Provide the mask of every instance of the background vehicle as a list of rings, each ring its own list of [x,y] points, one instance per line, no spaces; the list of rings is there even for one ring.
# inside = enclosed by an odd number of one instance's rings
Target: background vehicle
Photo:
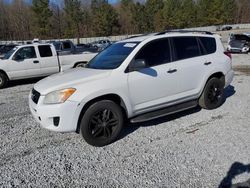
[[[76,48],[77,48],[81,51],[85,52],[89,52],[96,53],[98,52],[98,48],[93,46],[89,44],[80,44],[82,43],[78,44],[77,43]]]
[[[37,43],[35,44],[18,46],[14,48],[6,54],[2,60],[0,60],[0,88],[2,88],[6,85],[9,80],[15,80],[27,78],[46,76],[75,67],[83,66],[97,54],[93,53],[83,53],[59,56],[58,55],[53,45],[47,44],[41,44]]]
[[[239,53],[248,53],[250,49],[250,37],[244,34],[230,34],[227,50],[230,52]]]
[[[227,25],[223,25],[225,26],[222,26],[221,30],[224,31],[232,30],[232,26]]]
[[[92,46],[97,48],[99,50],[97,51],[102,51],[103,50],[112,44],[111,43],[109,40],[100,40],[98,41],[97,41],[93,43],[92,42]]]
[[[245,35],[249,37],[250,37],[250,32],[245,32],[247,33],[242,33]]]
[[[216,27],[216,31],[228,31],[233,29],[232,26],[226,25],[217,25]]]
[[[145,121],[149,120],[194,107],[198,105],[206,109],[214,109],[222,105],[224,87],[227,87],[232,81],[234,73],[232,69],[231,58],[230,54],[225,52],[219,36],[207,32],[177,31],[169,31],[132,38],[121,41],[114,44],[100,53],[87,64],[85,68],[61,74],[54,75],[38,82],[30,93],[29,100],[30,109],[33,116],[44,128],[55,131],[62,132],[69,132],[73,131],[80,132],[85,140],[90,144],[96,146],[104,146],[116,140],[120,133],[123,127],[125,119],[129,119],[132,123]]]
[[[7,53],[12,49],[18,45],[12,44],[7,44],[9,45],[4,45],[0,47],[0,58],[3,58],[6,53]]]
[[[55,46],[57,52],[61,55],[78,54],[84,52],[88,52],[97,53],[97,49],[95,48],[88,48],[85,46],[81,45],[81,47],[79,46],[75,46],[72,41],[68,40],[64,41],[55,41],[51,43]]]
[[[82,51],[76,49],[75,45],[71,42],[73,41],[67,40],[65,41],[53,41],[52,43],[55,47],[56,51],[61,55],[73,54],[77,53],[81,53]]]

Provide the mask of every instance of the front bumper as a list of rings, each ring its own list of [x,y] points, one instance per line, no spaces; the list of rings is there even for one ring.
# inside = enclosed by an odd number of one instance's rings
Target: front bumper
[[[233,80],[234,75],[234,71],[232,69],[229,71],[228,72],[225,76],[225,87],[228,87],[231,83]]]
[[[58,132],[71,132],[76,131],[77,127],[77,124],[80,112],[78,102],[68,101],[64,102],[66,103],[59,104],[47,105],[43,104],[44,96],[41,96],[37,104],[32,101],[31,97],[31,93],[29,96],[29,107],[31,112],[33,116],[36,120],[41,126],[42,127],[46,129]],[[56,124],[55,122],[55,117],[57,122]],[[58,119],[59,117],[59,121],[58,123]]]
[[[235,53],[245,53],[249,52],[249,47],[237,48],[233,47],[229,47],[226,49],[230,52]]]

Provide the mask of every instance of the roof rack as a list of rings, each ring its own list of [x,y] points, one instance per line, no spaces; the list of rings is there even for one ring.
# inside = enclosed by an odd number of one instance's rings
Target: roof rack
[[[158,35],[162,35],[168,33],[177,33],[175,32],[180,33],[201,33],[211,35],[213,35],[213,33],[208,31],[192,30],[165,30],[167,31],[163,31],[156,34],[156,37]]]
[[[125,39],[130,39],[138,37],[150,36],[154,36],[158,33],[143,33],[145,34],[140,34],[131,36]]]
[[[130,39],[143,36],[144,35],[134,35],[132,36],[131,36],[125,39]]]

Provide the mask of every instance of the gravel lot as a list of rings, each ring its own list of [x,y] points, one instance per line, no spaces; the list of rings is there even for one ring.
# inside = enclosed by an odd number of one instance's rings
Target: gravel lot
[[[212,111],[194,109],[141,124],[128,125],[118,141],[108,146],[101,148],[95,148],[85,143],[81,136],[73,133],[65,134],[50,132],[40,128],[31,116],[28,107],[28,94],[32,87],[34,82],[29,81],[15,82],[9,87],[0,91],[0,187],[104,187],[217,187],[222,183],[237,183],[247,181],[250,177],[250,69],[250,54],[248,55],[234,55],[234,66],[237,71],[233,84],[226,89],[226,103],[221,107]]]

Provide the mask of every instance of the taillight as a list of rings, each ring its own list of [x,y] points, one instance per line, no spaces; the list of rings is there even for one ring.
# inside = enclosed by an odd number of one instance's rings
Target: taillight
[[[232,58],[232,56],[230,52],[226,51],[223,53],[230,58],[231,60]]]

